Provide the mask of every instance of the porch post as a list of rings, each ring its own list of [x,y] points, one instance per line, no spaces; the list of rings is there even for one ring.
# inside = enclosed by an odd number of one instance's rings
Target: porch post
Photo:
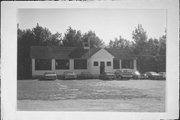
[[[122,63],[121,65],[122,61],[123,60],[119,59],[119,66],[120,64],[119,68],[122,69]]]
[[[89,57],[87,60],[87,67],[89,68],[87,68],[90,73],[91,71],[91,67],[90,69],[91,65],[91,61]]]
[[[36,59],[32,58],[32,76],[34,76],[35,70],[35,60]]]
[[[73,69],[74,71],[74,59],[70,59],[69,62],[70,66],[69,64],[71,72]]]
[[[54,71],[55,71],[55,59],[52,59],[51,62],[51,70]]]
[[[134,70],[137,70],[137,62],[135,58],[133,61],[133,66]]]

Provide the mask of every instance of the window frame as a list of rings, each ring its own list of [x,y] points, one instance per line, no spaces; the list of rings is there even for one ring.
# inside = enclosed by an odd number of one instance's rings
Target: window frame
[[[70,68],[70,60],[68,59],[55,59],[55,69],[58,70],[69,70]],[[57,61],[68,61],[67,64],[68,62],[68,67],[66,69],[65,66],[61,66],[62,68],[57,68],[57,64],[56,66]],[[64,63],[63,62],[63,64],[64,64]],[[64,67],[65,68],[63,68],[63,67]]]
[[[40,71],[40,70],[52,70],[52,59],[35,59],[35,69],[36,71]],[[40,61],[43,61],[43,60],[45,61],[46,60],[48,61],[46,63],[43,63],[41,62],[41,64],[38,65],[38,63],[40,63]],[[47,64],[48,66],[46,66]],[[44,67],[45,69],[43,69]],[[42,66],[44,66],[42,67]],[[47,63],[48,63],[48,64]]]
[[[99,62],[97,61],[93,61],[93,66],[99,66]],[[97,63],[97,65],[94,64]]]
[[[107,61],[106,64],[106,66],[110,67],[111,65],[111,61]],[[109,64],[108,65],[108,63],[109,63]]]
[[[127,69],[133,69],[133,60],[129,59],[125,59],[121,61],[122,68]],[[125,64],[126,64],[126,65],[125,66]]]
[[[87,59],[74,59],[74,68],[75,70],[88,69],[88,65],[87,65]],[[86,63],[81,63],[81,65],[77,65],[77,64],[80,64],[80,63],[76,63],[77,61],[81,61],[82,60],[82,61],[85,61]],[[81,65],[83,65],[84,64],[85,66],[82,67]],[[78,66],[78,67],[77,67]],[[80,67],[81,66],[81,67]]]
[[[120,69],[120,59],[113,59],[113,69]],[[115,60],[117,62],[118,60],[118,65],[119,66],[115,67],[116,62],[115,64]]]

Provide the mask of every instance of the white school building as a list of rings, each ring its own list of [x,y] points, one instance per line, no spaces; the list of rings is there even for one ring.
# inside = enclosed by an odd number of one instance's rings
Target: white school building
[[[94,75],[99,75],[100,73],[100,67],[103,66],[105,71],[112,72],[116,71],[117,69],[128,68],[137,70],[136,63],[136,59],[133,55],[128,49],[110,48],[93,48],[89,50],[88,49],[72,47],[62,47],[54,46],[50,47],[46,46],[35,46],[31,47],[32,70],[32,77],[41,76],[46,72],[49,71],[54,71],[57,75],[61,75],[66,71],[73,71],[77,74],[81,74],[81,72],[86,71],[87,71]]]

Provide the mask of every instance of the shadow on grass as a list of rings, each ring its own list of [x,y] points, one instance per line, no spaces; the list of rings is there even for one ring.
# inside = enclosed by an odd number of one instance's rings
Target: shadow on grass
[[[38,81],[54,81],[59,79],[47,79],[39,78]]]

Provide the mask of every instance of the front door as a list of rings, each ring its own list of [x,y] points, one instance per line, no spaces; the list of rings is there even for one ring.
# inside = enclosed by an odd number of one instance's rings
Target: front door
[[[100,63],[100,74],[104,73],[105,71],[105,63],[106,62],[102,61]]]

